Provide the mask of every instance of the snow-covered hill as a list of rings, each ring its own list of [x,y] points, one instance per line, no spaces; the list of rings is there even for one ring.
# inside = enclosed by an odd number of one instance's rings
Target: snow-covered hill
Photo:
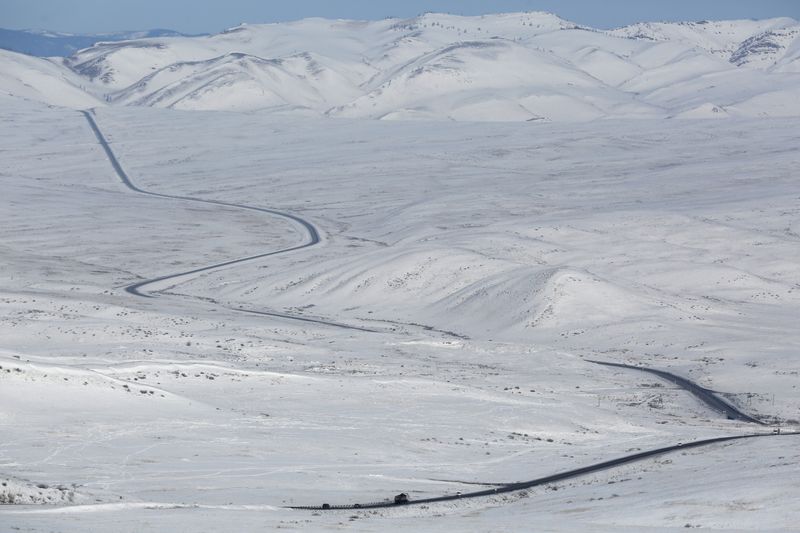
[[[67,57],[82,49],[90,47],[99,42],[110,42],[154,37],[183,36],[184,34],[170,30],[160,29],[94,34],[73,34],[57,32],[30,30],[13,30],[0,28],[0,49],[8,50],[40,57]]]
[[[789,17],[757,21],[753,20],[723,21],[712,22],[706,21],[678,23],[641,23],[611,31],[611,35],[639,40],[650,40],[656,42],[677,42],[699,48],[713,55],[740,66],[747,65],[762,67],[772,66],[779,62],[788,47],[797,36],[800,29],[797,22]]]
[[[63,60],[56,77],[77,77],[93,97],[113,105],[165,107],[192,110],[276,110],[355,118],[527,121],[535,120],[578,121],[605,118],[719,117],[732,116],[800,116],[800,23],[787,17],[780,19],[681,23],[644,23],[605,32],[582,27],[548,13],[534,12],[465,17],[432,13],[406,20],[358,21],[307,19],[290,23],[240,26],[216,35],[195,37],[161,37],[97,44]],[[41,86],[34,84],[28,97],[53,103]],[[8,56],[2,56],[0,71],[7,72]]]
[[[124,186],[84,116],[72,110],[0,98],[2,198],[0,213],[0,522],[2,531],[148,533],[170,531],[530,531],[571,532],[796,531],[800,518],[800,447],[796,436],[771,437],[682,451],[509,495],[379,510],[304,512],[284,506],[372,502],[406,492],[415,501],[545,476],[676,443],[775,430],[729,419],[669,382],[641,372],[597,366],[586,359],[647,366],[684,376],[788,432],[800,427],[800,220],[797,119],[750,119],[723,121],[600,121],[578,124],[395,122],[114,106],[97,109],[93,117],[134,186],[163,196],[142,195]],[[591,77],[552,58],[568,53],[595,70],[628,58],[643,70],[675,58],[673,42],[634,55],[637,42],[585,31],[586,50],[575,52],[576,40],[549,37],[554,56],[509,40],[493,47],[464,46],[407,66],[397,77],[432,65],[474,61],[469,74],[512,59],[569,74],[577,91],[592,85]],[[323,55],[316,51],[271,61],[240,53],[182,65],[175,78],[242,67],[255,79],[299,80],[301,68]],[[306,226],[259,209],[289,212],[317,227],[321,245],[296,249],[310,236]],[[143,93],[169,86],[171,71],[156,70]],[[139,299],[122,287],[166,275]],[[690,53],[680,60],[696,66],[727,61]]]
[[[45,59],[33,57],[4,50],[0,50],[0,95],[11,96],[48,103],[54,105],[78,108],[98,106],[102,104],[97,98],[86,92],[82,86],[86,82],[74,73]]]

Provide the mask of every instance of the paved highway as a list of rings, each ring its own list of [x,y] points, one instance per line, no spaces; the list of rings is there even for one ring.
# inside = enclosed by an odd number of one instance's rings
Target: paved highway
[[[727,418],[733,420],[737,420],[756,424],[765,425],[763,422],[741,411],[736,407],[718,396],[712,391],[702,387],[684,377],[679,376],[666,371],[618,363],[607,362],[592,360],[586,360],[589,362],[605,366],[636,370],[653,374],[682,388],[688,391],[704,403]]]
[[[583,467],[527,481],[506,484],[499,487],[472,492],[452,494],[415,500],[409,499],[401,505],[419,505],[493,496],[520,491],[610,469],[627,464],[644,460],[659,455],[726,442],[748,439],[798,436],[800,433],[794,433],[776,434],[754,434],[712,438],[673,445],[629,455]],[[398,505],[393,499],[372,503],[337,505],[326,504],[311,506],[289,506],[289,509],[323,511],[376,509],[394,507]]]
[[[305,241],[301,244],[287,248],[275,250],[213,264],[181,272],[165,275],[135,283],[124,289],[131,294],[142,297],[153,297],[142,291],[146,287],[156,283],[222,268],[280,254],[284,254],[314,246],[321,241],[319,232],[310,222],[294,214],[276,210],[242,204],[196,198],[187,196],[163,194],[145,190],[134,184],[121,165],[112,150],[90,111],[80,111],[85,117],[116,173],[124,185],[133,192],[157,198],[201,203],[260,212],[288,219],[299,225],[307,235]]]
[[[290,247],[226,261],[141,281],[128,286],[125,290],[132,295],[149,298],[153,296],[142,290],[149,285],[226,267],[267,257],[291,252],[314,246],[320,242],[320,234],[311,223],[295,215],[276,210],[240,204],[153,192],[142,189],[134,184],[120,164],[94,119],[92,112],[82,111],[122,183],[133,192],[157,198],[201,203],[262,212],[288,219],[302,227],[307,235],[303,243]],[[787,433],[783,434],[765,433],[712,438],[673,445],[637,453],[527,481],[498,485],[493,488],[465,493],[459,493],[413,500],[404,495],[400,501],[402,505],[417,505],[491,496],[520,491],[610,469],[615,467],[682,450],[747,439],[796,436],[800,433]],[[684,388],[712,408],[731,419],[764,425],[764,423],[748,415],[716,395],[713,391],[703,388],[687,379],[665,371],[623,364],[589,360],[593,363],[606,366],[637,370],[650,373]],[[323,320],[268,311],[251,310],[240,308],[228,308],[238,312],[316,323],[336,327],[372,332],[373,330]],[[393,507],[399,504],[393,499],[373,503],[337,505],[292,506],[291,509],[320,511],[370,509]]]
[[[148,191],[136,185],[122,167],[98,125],[91,111],[80,111],[88,122],[94,134],[123,185],[133,192],[151,197],[173,201],[193,202],[260,212],[274,216],[286,218],[300,226],[307,236],[302,243],[291,247],[265,252],[212,264],[180,272],[165,275],[140,281],[125,287],[125,291],[135,296],[152,299],[154,295],[146,293],[145,288],[157,283],[172,280],[177,281],[181,278],[282,254],[293,252],[314,246],[321,242],[320,233],[312,223],[296,215],[282,211],[243,204],[196,198],[182,195],[172,195]],[[263,310],[254,310],[227,307],[233,311],[276,318],[318,324],[338,328],[368,332],[378,332],[375,330],[321,319]]]
[[[763,437],[796,436],[800,433],[785,433],[781,435],[770,433],[765,433],[713,438],[678,444],[638,453],[524,482],[502,484],[494,488],[459,494],[453,494],[416,500],[409,500],[406,504],[422,504],[451,501],[468,498],[485,497],[524,490],[537,486],[543,485],[609,469],[626,464],[643,460],[657,455],[724,442]],[[687,390],[708,405],[730,419],[765,425],[764,423],[742,412],[734,406],[718,397],[714,392],[704,388],[687,379],[665,371],[630,365],[592,360],[586,360],[592,363],[606,366],[637,370],[654,374]],[[295,506],[289,508],[304,510],[337,510],[371,509],[390,507],[397,505],[393,500],[373,503],[341,505]]]

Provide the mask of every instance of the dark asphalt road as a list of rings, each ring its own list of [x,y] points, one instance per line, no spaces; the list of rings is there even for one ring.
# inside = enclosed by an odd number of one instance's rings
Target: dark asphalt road
[[[321,240],[319,232],[313,224],[298,216],[286,212],[243,204],[195,198],[187,196],[156,193],[142,189],[133,182],[122,167],[90,111],[81,111],[88,123],[116,173],[125,187],[136,193],[160,199],[186,201],[260,212],[288,219],[298,224],[308,234],[304,243],[294,246],[230,260],[140,281],[125,287],[125,291],[137,297],[153,298],[153,296],[143,291],[144,287],[160,282],[209,271],[304,249],[318,244]],[[319,318],[305,317],[270,311],[253,310],[227,307],[233,311],[276,318],[318,324],[338,328],[368,332],[378,332],[376,330],[329,321]]]
[[[271,209],[241,204],[195,198],[186,196],[157,193],[145,190],[135,185],[122,167],[96,122],[90,111],[80,111],[85,117],[119,178],[128,189],[137,193],[163,199],[187,201],[260,212],[288,219],[300,225],[307,234],[307,239],[303,244],[213,264],[185,271],[170,274],[138,282],[125,288],[128,293],[142,297],[153,297],[141,291],[147,286],[159,282],[239,264],[271,256],[292,252],[314,246],[320,242],[320,235],[317,229],[309,222],[298,216],[288,213]]]
[[[289,509],[323,511],[376,509],[394,507],[401,505],[419,505],[493,496],[520,491],[601,471],[650,458],[659,455],[726,442],[748,439],[759,438],[798,436],[800,433],[787,433],[782,435],[770,434],[755,434],[712,438],[674,445],[642,452],[579,468],[528,481],[507,484],[494,488],[459,494],[452,494],[415,500],[411,499],[405,504],[396,504],[392,501],[345,505],[289,506]]]
[[[158,198],[202,203],[261,212],[289,219],[300,225],[309,234],[306,242],[297,246],[236,259],[138,282],[124,289],[131,294],[142,297],[153,297],[141,291],[144,287],[159,282],[208,271],[310,247],[320,242],[319,233],[311,223],[295,215],[275,210],[226,202],[150,192],[138,187],[131,181],[114,154],[90,112],[82,111],[117,174],[125,186],[134,192]],[[638,453],[528,481],[506,484],[478,491],[412,500],[398,505],[418,505],[492,496],[520,491],[601,471],[668,453],[726,442],[757,438],[796,436],[800,433],[788,433],[783,435],[759,434],[720,437],[673,445]],[[683,388],[714,409],[729,418],[764,425],[760,421],[742,412],[710,391],[682,377],[664,371],[616,363],[589,361],[595,364],[637,370],[654,374]],[[398,506],[393,500],[372,503],[316,506],[290,506],[291,509],[320,511],[378,509]],[[375,330],[345,325],[327,321],[272,312],[229,308],[240,312],[309,322],[370,332]]]
[[[675,384],[691,393],[704,403],[727,418],[733,420],[737,420],[756,424],[765,425],[763,422],[744,413],[728,402],[717,396],[714,392],[704,388],[685,378],[666,371],[618,363],[606,362],[586,359],[586,361],[605,366],[636,370],[653,374],[665,380]]]

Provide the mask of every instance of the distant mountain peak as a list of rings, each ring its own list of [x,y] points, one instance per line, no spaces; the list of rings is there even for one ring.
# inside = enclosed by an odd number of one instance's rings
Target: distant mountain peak
[[[609,31],[580,27],[549,12],[525,12],[467,17],[433,12],[411,18],[368,21],[310,18],[287,23],[245,24],[202,38],[176,36],[167,30],[129,33],[125,42],[104,38],[62,60],[39,60],[0,56],[0,90],[46,100],[54,97],[47,85],[63,87],[66,79],[74,92],[84,91],[90,98],[117,106],[145,106],[205,110],[265,110],[350,118],[549,121],[581,121],[608,118],[700,118],[775,115],[800,117],[800,26],[790,18],[752,21],[703,21],[679,23],[641,23]]]
[[[189,37],[189,35],[166,29],[157,29],[138,31],[129,31],[95,34],[75,34],[55,32],[46,30],[16,30],[0,29],[0,48],[39,57],[67,57],[82,49],[88,48],[99,42],[111,42],[163,37]]]

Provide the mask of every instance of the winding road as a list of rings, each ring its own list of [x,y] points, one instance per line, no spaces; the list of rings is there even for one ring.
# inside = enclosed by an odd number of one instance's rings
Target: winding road
[[[492,488],[471,492],[454,494],[404,501],[401,505],[418,505],[492,496],[526,490],[535,487],[582,476],[610,469],[627,464],[641,461],[659,455],[726,442],[765,437],[798,436],[800,433],[766,433],[719,437],[678,444],[637,453],[527,481],[496,485]],[[624,364],[592,360],[585,361],[600,365],[648,372],[677,385],[691,393],[710,407],[724,415],[729,419],[762,425],[767,424],[744,413],[734,406],[720,398],[712,391],[708,390],[685,378],[665,371]],[[316,506],[291,506],[287,508],[298,510],[329,511],[342,510],[375,509],[393,507],[400,504],[393,501],[382,501],[373,503],[338,505],[323,504]]]
[[[307,234],[305,242],[299,245],[217,263],[181,272],[166,275],[134,283],[125,288],[126,292],[141,297],[153,297],[143,291],[144,287],[160,282],[209,271],[260,259],[267,257],[291,252],[311,247],[321,242],[320,234],[313,224],[302,218],[293,214],[276,210],[242,204],[196,198],[187,196],[163,194],[145,190],[134,184],[119,162],[102,132],[96,122],[91,111],[80,111],[85,117],[116,173],[124,185],[132,191],[140,194],[163,199],[186,201],[260,212],[288,219],[301,226]]]
[[[659,455],[726,442],[749,439],[800,436],[800,433],[786,433],[784,434],[754,434],[712,438],[674,445],[646,451],[567,471],[527,481],[506,484],[495,488],[465,493],[452,494],[415,500],[410,499],[401,505],[419,505],[493,496],[527,490],[531,488],[586,475],[610,469],[627,464],[644,460]],[[393,500],[372,503],[340,505],[323,504],[316,506],[288,506],[289,509],[321,511],[377,509],[398,506]]]
[[[402,505],[417,505],[491,496],[520,491],[613,468],[627,464],[644,460],[659,455],[726,442],[764,437],[796,436],[800,433],[766,433],[719,437],[678,444],[642,452],[528,481],[496,485],[496,487],[473,492],[453,494],[407,501]],[[729,419],[762,425],[767,424],[744,413],[734,406],[718,397],[714,392],[704,388],[685,378],[665,371],[630,365],[592,360],[585,361],[600,365],[648,372],[677,385],[691,393],[710,407],[724,415]],[[291,509],[320,511],[337,510],[374,509],[392,507],[399,505],[392,500],[372,503],[340,505],[325,504],[317,506],[290,506]]]
[[[126,292],[137,297],[154,298],[144,290],[150,285],[227,267],[276,255],[289,253],[311,247],[321,242],[319,231],[307,220],[287,212],[241,204],[147,191],[134,184],[117,159],[107,140],[98,126],[91,111],[80,111],[85,117],[119,178],[128,189],[136,193],[156,198],[201,203],[260,212],[287,219],[299,225],[306,234],[304,242],[294,246],[230,260],[137,282],[125,287]],[[492,488],[472,492],[451,494],[414,500],[401,500],[401,505],[419,505],[493,496],[521,491],[610,469],[665,454],[722,443],[747,439],[798,436],[799,432],[781,434],[767,433],[719,437],[672,445],[625,456],[527,481],[496,485]],[[685,378],[665,371],[617,363],[587,360],[595,364],[651,373],[688,391],[711,408],[723,414],[729,419],[764,425],[765,423],[748,415],[710,391]],[[314,323],[336,327],[375,333],[375,330],[307,317],[274,312],[229,307],[232,311]],[[371,503],[341,505],[289,506],[288,509],[322,511],[379,509],[398,506],[394,500]]]
[[[306,235],[305,242],[294,246],[216,263],[189,270],[165,275],[137,282],[125,287],[125,291],[134,296],[153,299],[153,295],[144,290],[148,286],[161,282],[167,281],[257,260],[272,256],[285,254],[315,246],[321,242],[320,233],[312,223],[296,215],[282,211],[243,204],[198,198],[180,195],[173,195],[154,192],[143,189],[134,183],[123,168],[98,125],[93,115],[93,111],[80,111],[87,121],[117,175],[125,187],[135,193],[161,199],[200,203],[259,212],[287,219],[299,225]],[[368,328],[349,325],[323,319],[269,311],[227,307],[231,311],[296,321],[318,324],[337,328],[375,333],[379,331]]]
[[[593,360],[585,360],[587,361],[596,364],[605,366],[636,370],[653,374],[686,390],[714,410],[724,415],[727,419],[765,425],[765,423],[741,411],[736,407],[718,396],[711,390],[704,388],[685,378],[666,371],[631,365]]]

